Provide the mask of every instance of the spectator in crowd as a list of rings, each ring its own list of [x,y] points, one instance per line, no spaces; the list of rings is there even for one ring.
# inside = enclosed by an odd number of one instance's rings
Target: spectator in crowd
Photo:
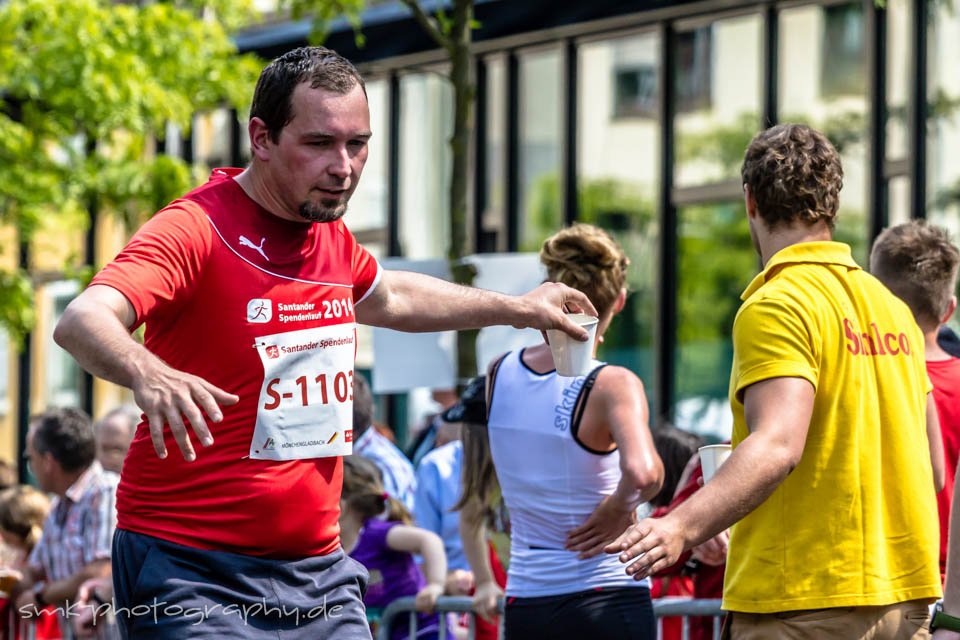
[[[434,611],[437,599],[443,594],[446,572],[446,560],[441,539],[433,533],[411,525],[411,517],[401,502],[385,493],[377,468],[373,462],[357,456],[344,457],[344,477],[340,514],[341,542],[345,551],[368,570],[369,576],[364,601],[367,608],[383,608],[400,597],[415,596],[418,615],[417,640],[430,640],[438,637],[440,618]],[[394,626],[390,634],[391,640],[409,640],[408,628],[404,620]],[[423,557],[422,574],[412,554]]]
[[[417,526],[437,534],[443,540],[448,566],[451,571],[464,570],[469,571],[470,567],[464,554],[459,529],[459,513],[452,509],[461,497],[462,444],[460,440],[461,424],[453,406],[440,415],[441,427],[437,430],[438,436],[455,438],[425,454],[416,469],[416,492],[413,515]]]
[[[364,457],[374,462],[380,470],[386,492],[391,496],[401,501],[408,511],[413,511],[416,480],[413,466],[401,450],[373,426],[374,404],[372,391],[365,377],[359,373],[355,373],[353,392],[353,436],[354,444],[353,453]]]
[[[457,285],[416,273],[384,269],[356,240],[343,221],[365,165],[372,128],[364,81],[354,65],[324,47],[301,47],[283,54],[264,68],[254,90],[247,131],[253,160],[247,168],[216,168],[208,181],[155,214],[67,308],[54,330],[54,339],[93,374],[131,389],[146,418],[131,446],[119,490],[114,583],[121,627],[128,636],[162,638],[276,638],[278,633],[349,640],[370,638],[362,602],[362,576],[340,549],[337,526],[343,455],[352,450],[350,377],[354,369],[357,322],[404,331],[458,330],[500,324],[564,331],[582,341],[588,334],[565,317],[565,308],[595,312],[584,296],[563,286],[544,285],[521,297]],[[179,615],[138,616],[128,613],[155,598],[181,610],[206,607],[211,613],[201,626]],[[308,616],[319,600],[338,608],[339,616]],[[251,608],[265,600],[285,604],[281,611]],[[143,344],[130,334],[145,324]],[[246,606],[250,616],[240,616],[229,605]]]
[[[437,413],[431,413],[424,418],[421,428],[415,430],[412,441],[408,449],[408,455],[416,468],[424,456],[435,448],[458,438],[448,430],[443,434],[439,433],[444,424],[441,414],[456,403],[458,397],[455,389],[432,389],[430,398],[442,409]]]
[[[664,470],[664,479],[660,492],[649,501],[654,509],[667,506],[672,502],[676,492],[680,487],[681,479],[691,459],[697,454],[698,448],[704,444],[702,438],[694,434],[672,426],[665,424],[653,432],[653,440],[656,450],[662,461]]]
[[[884,230],[874,243],[870,260],[871,272],[895,294],[908,305],[924,334],[926,369],[933,386],[933,397],[936,406],[945,458],[945,486],[937,495],[940,530],[940,563],[941,577],[946,575],[949,516],[960,449],[960,359],[942,350],[937,339],[938,331],[954,313],[957,303],[954,293],[956,286],[960,252],[952,243],[946,230],[917,220]]]
[[[0,491],[16,486],[18,481],[17,474],[17,468],[9,462],[5,460],[0,460]]]
[[[0,493],[0,534],[7,545],[17,551],[17,557],[11,565],[4,568],[2,591],[8,595],[21,579],[29,557],[42,535],[44,522],[50,512],[50,500],[47,495],[28,485],[23,485],[7,489]],[[61,633],[57,613],[53,605],[42,609],[39,615],[24,623],[34,625],[32,638],[36,640],[59,640]],[[0,610],[0,620],[11,620],[9,613],[13,603],[7,598],[3,598],[3,606]],[[19,625],[17,631],[24,625]]]
[[[38,611],[50,605],[64,607],[76,599],[79,587],[86,579],[110,575],[111,542],[116,522],[115,499],[118,475],[104,471],[95,458],[95,442],[92,424],[88,416],[77,408],[52,409],[34,417],[31,421],[26,442],[26,453],[32,471],[41,489],[55,496],[39,542],[30,555],[22,580],[14,591],[18,613],[26,619],[35,618]],[[69,623],[60,626],[69,635]]]
[[[640,379],[627,369],[594,361],[588,377],[562,377],[557,374],[549,346],[543,344],[498,357],[488,369],[488,412],[487,431],[493,466],[510,518],[511,541],[504,621],[506,638],[592,638],[619,639],[656,638],[656,632],[648,581],[637,581],[625,575],[616,559],[600,553],[635,517],[636,508],[659,493],[663,480],[663,467],[652,442],[646,397]],[[600,312],[595,351],[615,315],[625,307],[628,259],[611,235],[591,225],[577,224],[548,237],[539,253],[551,282],[561,282],[583,292]],[[489,470],[481,490],[465,492],[461,529],[465,547],[476,576],[475,610],[488,618],[495,612],[500,589],[493,581],[484,544],[485,513],[496,495]],[[467,460],[483,460],[471,453]]]
[[[97,459],[105,470],[117,473],[121,472],[124,459],[129,448],[140,420],[140,413],[134,406],[124,406],[113,409],[94,424],[96,443]]]
[[[729,611],[732,638],[868,638],[880,640],[927,637],[928,604],[938,597],[941,589],[937,566],[936,493],[943,484],[943,460],[936,414],[923,359],[924,337],[906,306],[852,260],[850,247],[832,240],[843,176],[839,155],[824,135],[804,125],[782,124],[759,133],[748,146],[742,168],[746,212],[751,235],[765,268],[747,288],[733,327],[734,359],[729,393],[734,417],[733,452],[709,483],[664,517],[646,519],[631,527],[606,550],[619,556],[630,576],[638,579],[674,564],[683,552],[731,528],[722,608]]]

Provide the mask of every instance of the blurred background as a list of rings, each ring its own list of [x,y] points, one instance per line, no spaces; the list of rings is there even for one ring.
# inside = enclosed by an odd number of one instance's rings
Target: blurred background
[[[726,397],[731,361],[731,329],[741,293],[759,267],[745,221],[739,172],[743,150],[756,131],[775,122],[801,121],[825,131],[841,152],[845,173],[837,238],[853,245],[855,258],[864,266],[870,241],[886,225],[922,217],[960,233],[960,13],[950,0],[825,1],[475,0],[469,64],[476,81],[468,163],[467,251],[473,253],[538,251],[540,241],[566,223],[583,220],[607,228],[632,257],[628,306],[608,332],[600,357],[633,369],[645,382],[653,415],[714,440],[727,438],[731,421]],[[368,164],[345,221],[373,255],[421,260],[447,257],[454,93],[446,77],[450,59],[409,11],[416,0],[309,2],[234,1],[104,2],[93,0],[8,0],[0,3],[0,437],[0,458],[18,459],[28,416],[50,406],[79,406],[96,417],[131,399],[128,391],[89,377],[52,340],[52,328],[70,300],[152,212],[205,179],[213,166],[242,166],[249,160],[246,115],[257,74],[266,60],[323,34],[326,44],[354,61],[366,76],[373,130]],[[380,415],[401,441],[426,412],[437,409],[427,388],[379,397]],[[362,329],[357,367],[369,371],[376,365],[370,332]],[[460,2],[418,1],[428,15]]]

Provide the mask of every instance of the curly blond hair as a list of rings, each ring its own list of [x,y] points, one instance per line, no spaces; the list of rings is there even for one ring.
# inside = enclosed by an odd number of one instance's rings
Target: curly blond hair
[[[824,134],[803,124],[780,124],[757,134],[747,148],[741,171],[742,181],[749,189],[755,200],[759,214],[770,229],[798,221],[811,225],[822,220],[833,230],[839,206],[839,194],[843,185],[843,171],[838,152]]]
[[[577,223],[554,234],[544,241],[540,253],[540,259],[547,269],[548,280],[565,284],[584,293],[601,315],[611,309],[625,285],[627,269],[630,263],[619,244],[608,233],[593,225]]]

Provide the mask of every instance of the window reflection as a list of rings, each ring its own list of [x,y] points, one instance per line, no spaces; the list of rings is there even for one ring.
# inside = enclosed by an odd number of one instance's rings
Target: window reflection
[[[930,103],[929,108],[927,156],[928,187],[927,192],[929,206],[927,216],[936,223],[949,229],[955,237],[960,236],[960,75],[957,71],[957,61],[960,57],[960,13],[943,3],[932,3],[931,8],[932,18],[928,24],[928,46]]]
[[[505,140],[506,124],[506,61],[502,56],[486,60],[486,108],[487,112],[486,127],[486,209],[480,214],[483,234],[478,244],[481,251],[507,251],[506,206],[506,144]]]
[[[350,229],[354,231],[382,228],[387,225],[388,165],[389,113],[388,86],[385,80],[366,81],[366,87],[370,112],[371,130],[373,134],[368,143],[368,158],[361,179],[351,199],[349,213],[345,219]]]
[[[676,185],[693,186],[738,178],[744,149],[759,128],[761,74],[760,55],[762,19],[756,14],[717,21],[689,32],[677,32],[674,44],[677,59],[675,120],[677,147]]]
[[[910,27],[912,18],[909,0],[887,0],[887,105],[888,111],[886,127],[887,145],[887,158],[892,160],[906,157],[908,150],[908,133],[907,126],[908,100],[912,75],[910,71]]]
[[[400,131],[400,189],[399,234],[403,255],[413,259],[445,257],[449,241],[449,188],[451,172],[451,154],[448,143],[453,126],[452,90],[448,82],[438,73],[428,72],[404,76],[401,80]]]
[[[607,331],[600,355],[604,360],[633,369],[650,387],[654,381],[653,325],[655,320],[655,295],[658,235],[656,208],[659,180],[659,122],[655,119],[660,68],[658,35],[651,33],[613,40],[584,44],[579,48],[578,133],[578,159],[579,219],[607,230],[618,240],[632,262],[628,275],[629,294],[625,308]]]
[[[561,189],[561,136],[563,112],[562,71],[562,57],[558,49],[544,51],[524,52],[519,59],[520,141],[519,158],[520,162],[519,245],[521,251],[538,251],[543,240],[562,226]]]
[[[732,326],[740,301],[740,295],[758,271],[759,260],[751,241],[744,205],[742,201],[689,206],[678,209],[678,317],[674,412],[676,425],[681,428],[726,438],[731,430],[727,394],[732,361]]]
[[[834,236],[836,240],[850,244],[856,261],[862,265],[866,265],[868,232],[866,162],[869,147],[867,114],[868,102],[863,84],[850,78],[854,68],[864,69],[860,66],[865,59],[863,10],[859,2],[829,7],[807,6],[782,11],[779,20],[779,100],[782,121],[805,123],[825,133],[840,153],[844,176],[837,227]],[[834,65],[836,56],[837,78],[829,71]],[[833,43],[832,37],[840,38],[843,42]],[[811,43],[819,43],[819,47],[811,48]]]

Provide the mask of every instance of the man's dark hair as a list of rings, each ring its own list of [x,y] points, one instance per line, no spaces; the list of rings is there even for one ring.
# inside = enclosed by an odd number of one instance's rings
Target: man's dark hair
[[[372,392],[366,378],[361,374],[356,371],[353,380],[353,438],[355,442],[371,426],[374,413],[374,405]]]
[[[90,417],[83,411],[73,408],[59,408],[46,411],[33,417],[31,421],[34,426],[33,439],[33,449],[40,454],[49,452],[66,472],[82,471],[94,462],[96,454],[94,432]]]
[[[834,228],[839,205],[839,193],[843,185],[843,172],[838,152],[823,133],[801,124],[780,124],[757,134],[747,148],[741,170],[742,182],[748,187],[756,203],[759,214],[770,229],[798,221],[811,225],[823,219],[830,229]]]
[[[257,117],[264,121],[273,142],[277,142],[281,131],[293,118],[292,95],[295,88],[302,83],[309,82],[312,89],[323,89],[343,96],[359,84],[366,94],[364,81],[355,67],[345,58],[330,49],[315,46],[298,48],[288,52],[275,59],[262,71],[256,86],[251,107],[250,117]]]

